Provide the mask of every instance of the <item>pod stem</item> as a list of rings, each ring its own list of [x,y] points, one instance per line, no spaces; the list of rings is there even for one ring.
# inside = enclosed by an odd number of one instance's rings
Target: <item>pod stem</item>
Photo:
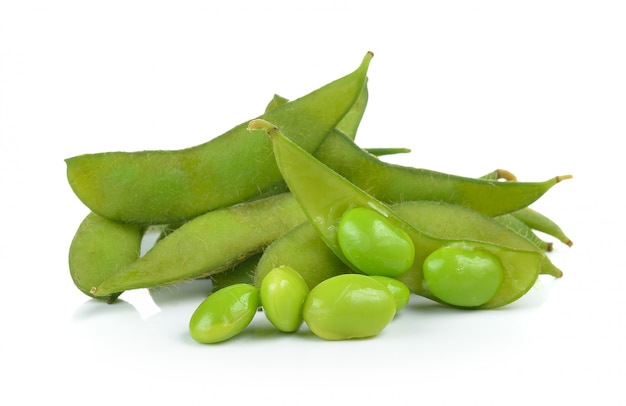
[[[558,183],[561,182],[561,181],[573,178],[573,175],[571,175],[567,174],[569,175],[556,176],[555,180],[557,184]]]
[[[514,174],[507,170],[503,169],[496,169],[495,172],[497,176],[497,179],[502,179],[508,181],[517,181],[517,177]]]
[[[278,127],[271,123],[265,120],[261,119],[255,119],[250,121],[247,127],[248,131],[260,130],[265,131],[268,136],[272,138],[280,131]]]

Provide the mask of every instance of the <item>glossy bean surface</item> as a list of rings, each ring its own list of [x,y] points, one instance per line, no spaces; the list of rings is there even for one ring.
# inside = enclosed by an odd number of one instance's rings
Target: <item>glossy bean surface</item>
[[[252,321],[260,303],[257,289],[248,284],[234,284],[211,294],[196,308],[189,321],[189,332],[192,338],[198,342],[205,344],[213,344],[225,341],[241,333]]]
[[[482,305],[492,299],[501,287],[504,277],[504,267],[496,256],[476,248],[470,244],[458,244],[440,247],[427,256],[423,264],[424,286],[436,297],[444,302],[455,306],[466,307],[476,307]]]
[[[310,291],[306,282],[299,273],[290,267],[282,266],[273,269],[263,278],[260,289],[261,304],[264,312],[269,321],[279,330],[283,332],[294,332],[299,328],[303,321],[302,314],[302,309],[306,298]]]
[[[326,280],[317,285],[308,295],[303,308],[303,318],[311,330],[316,336],[328,340],[343,340],[365,338],[376,336],[386,327],[393,318],[396,312],[395,299],[388,289],[381,283],[366,275],[351,274],[337,276]]]
[[[348,261],[360,271],[369,275],[379,275],[393,277],[399,276],[408,270],[413,265],[415,254],[415,248],[409,235],[400,227],[390,221],[381,213],[368,207],[356,207],[348,210],[342,215],[337,227],[337,241],[342,252]]]

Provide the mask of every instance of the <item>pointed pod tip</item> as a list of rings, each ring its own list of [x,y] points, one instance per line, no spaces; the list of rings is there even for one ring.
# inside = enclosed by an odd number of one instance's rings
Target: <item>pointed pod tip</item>
[[[365,69],[367,70],[371,61],[372,57],[373,59],[374,54],[372,51],[368,51],[364,57],[362,62],[361,65],[358,70]]]

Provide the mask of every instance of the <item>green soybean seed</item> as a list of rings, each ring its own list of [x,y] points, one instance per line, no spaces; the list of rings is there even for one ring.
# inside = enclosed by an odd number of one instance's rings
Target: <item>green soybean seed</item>
[[[209,344],[222,342],[236,336],[248,326],[254,317],[260,303],[258,290],[250,284],[240,283],[226,287],[209,295],[195,310],[190,320],[189,331],[192,338],[201,343]]]
[[[396,305],[394,297],[383,284],[368,276],[359,274],[346,274],[333,277],[322,282],[312,289],[305,302],[303,309],[303,316],[304,320],[315,335],[326,340],[344,340],[373,337],[379,334],[393,318],[396,312]]]
[[[279,330],[285,332],[295,332],[299,328],[303,321],[302,314],[302,308],[309,291],[308,285],[300,274],[290,267],[278,267],[269,272],[263,279],[261,284],[260,291],[261,304],[268,320]]]
[[[370,277],[382,283],[392,294],[396,302],[396,313],[407,305],[410,298],[410,291],[407,285],[400,281],[394,278],[383,276],[378,275],[374,275]]]
[[[393,277],[399,276],[411,268],[413,264],[415,255],[415,248],[413,242],[407,233],[378,211],[367,207],[356,207],[345,212],[338,223],[337,236],[339,245],[346,258],[359,270],[369,275],[379,275]]]
[[[450,245],[442,247],[432,252],[423,263],[424,282],[426,286],[437,298],[451,305],[465,307],[476,307],[488,302],[499,290],[504,278],[504,267],[497,257],[487,252],[476,249],[469,245],[459,246]]]

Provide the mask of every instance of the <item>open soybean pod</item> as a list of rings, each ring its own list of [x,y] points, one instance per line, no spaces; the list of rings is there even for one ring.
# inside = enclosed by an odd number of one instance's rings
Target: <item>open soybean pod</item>
[[[66,160],[68,181],[74,192],[87,207],[104,217],[121,222],[141,224],[159,224],[178,223],[214,209],[281,192],[285,190],[279,170],[271,156],[272,146],[264,135],[251,136],[246,130],[246,122],[203,144],[182,150],[158,151],[115,152],[79,155]],[[268,111],[261,116],[276,123],[289,132],[294,141],[308,151],[315,151],[329,133],[351,109],[363,90],[372,53],[367,53],[355,71],[320,88],[305,96]]]
[[[448,223],[463,223],[463,218],[440,218],[447,222],[442,231],[438,228],[427,234],[411,224],[390,208],[350,182],[329,168],[285,137],[275,125],[262,120],[254,120],[249,125],[250,130],[264,130],[272,139],[276,161],[288,186],[321,238],[334,253],[338,257],[347,265],[357,271],[344,254],[339,244],[337,228],[344,213],[355,207],[363,207],[375,210],[406,232],[413,241],[415,248],[415,260],[412,266],[401,279],[417,294],[437,300],[422,284],[422,264],[425,257],[437,249],[452,243],[465,243],[469,240],[463,235],[455,235],[451,239],[445,229],[451,227]],[[469,241],[474,245],[496,256],[502,263],[505,269],[504,281],[499,290],[492,299],[480,306],[482,308],[491,308],[505,305],[516,300],[529,290],[535,282],[543,264],[547,259],[544,253],[528,241],[493,222],[498,231],[497,235],[487,232],[481,240]],[[517,237],[516,243],[503,245],[501,241],[503,233],[513,241]]]

